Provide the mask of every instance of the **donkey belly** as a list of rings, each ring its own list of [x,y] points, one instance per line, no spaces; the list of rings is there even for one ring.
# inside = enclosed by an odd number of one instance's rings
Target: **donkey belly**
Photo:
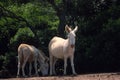
[[[61,44],[58,45],[60,46],[56,45],[53,44],[52,46],[51,53],[54,57],[62,59],[64,58],[63,49]]]
[[[30,62],[34,61],[34,55],[32,54],[31,53],[28,59],[28,62]]]
[[[52,55],[57,58],[63,59],[64,57],[63,53],[59,50],[58,51],[54,51]]]

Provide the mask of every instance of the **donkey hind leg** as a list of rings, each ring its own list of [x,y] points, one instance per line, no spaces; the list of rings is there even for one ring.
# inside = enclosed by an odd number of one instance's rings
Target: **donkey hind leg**
[[[67,58],[65,56],[64,61],[64,75],[66,75],[66,71],[67,63]]]
[[[54,57],[53,64],[53,74],[56,75],[55,66],[56,60],[57,62],[57,58]]]
[[[26,63],[29,57],[28,55],[25,60],[24,58],[24,61],[22,67],[22,73],[23,77],[26,77],[24,70]]]
[[[53,57],[54,56],[50,55],[50,75],[53,75],[52,71],[53,73]]]
[[[20,73],[20,66],[21,66],[20,62],[20,58],[18,56],[18,66],[17,77],[19,77]]]
[[[75,71],[74,64],[73,59],[74,61],[74,56],[71,56],[70,59],[71,63],[72,71],[74,75],[78,75],[77,74]]]

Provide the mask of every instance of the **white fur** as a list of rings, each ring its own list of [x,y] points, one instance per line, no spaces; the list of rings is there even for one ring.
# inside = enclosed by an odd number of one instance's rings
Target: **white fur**
[[[60,37],[56,37],[56,36],[52,38],[49,44],[49,49],[50,63],[50,74],[51,76],[54,72],[55,75],[55,64],[58,58],[59,59],[63,59],[64,61],[64,75],[66,75],[67,60],[69,57],[70,59],[72,68],[73,74],[76,74],[74,66],[74,61],[73,63],[74,58],[75,44],[75,35],[76,37],[75,32],[77,31],[78,27],[76,26],[77,27],[73,30],[69,27],[66,25],[65,28],[66,32],[68,32],[68,38],[66,39],[64,39]]]
[[[47,58],[44,54],[43,56],[43,52],[39,50],[35,47],[31,45],[25,44],[20,44],[20,46],[18,48],[18,67],[17,76],[19,76],[21,66],[22,68],[22,75],[25,77],[26,76],[24,70],[26,63],[27,62],[29,62],[29,76],[31,76],[31,74],[32,64],[31,64],[34,60],[35,74],[38,75],[37,64],[37,60],[39,62],[42,74],[45,75],[49,74],[48,73],[48,63],[46,61]]]

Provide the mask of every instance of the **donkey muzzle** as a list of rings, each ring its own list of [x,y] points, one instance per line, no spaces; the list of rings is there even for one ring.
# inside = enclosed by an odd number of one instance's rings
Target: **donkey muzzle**
[[[76,46],[72,44],[71,47],[72,48],[74,48]]]

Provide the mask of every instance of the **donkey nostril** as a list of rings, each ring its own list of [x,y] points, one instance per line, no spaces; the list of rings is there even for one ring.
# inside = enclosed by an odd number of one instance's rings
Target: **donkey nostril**
[[[74,48],[75,45],[71,45],[71,48]]]

